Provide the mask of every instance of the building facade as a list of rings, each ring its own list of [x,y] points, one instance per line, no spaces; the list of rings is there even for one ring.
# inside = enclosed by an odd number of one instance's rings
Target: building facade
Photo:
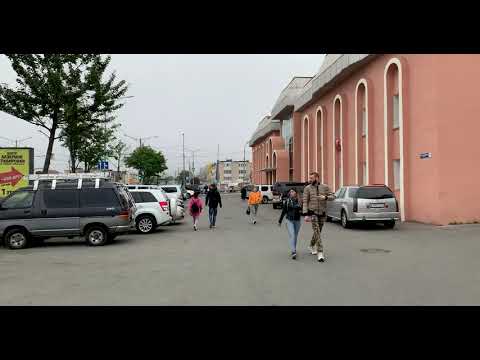
[[[234,161],[231,159],[223,161],[219,161],[218,165],[219,171],[219,183],[227,185],[230,184],[235,184],[249,182],[251,169],[249,161]],[[216,169],[215,165],[212,169],[212,175],[215,179]]]
[[[440,54],[331,54],[326,56],[317,75],[311,78],[297,78],[285,88],[274,106],[269,121],[278,124],[279,134],[269,133],[268,137],[279,138],[278,143],[286,144],[285,137],[291,138],[292,146],[286,157],[287,147],[262,150],[271,139],[252,137],[251,143],[253,156],[258,155],[253,170],[262,182],[287,181],[307,181],[309,172],[318,171],[322,181],[335,191],[343,185],[360,184],[386,184],[395,192],[400,206],[402,220],[438,224],[448,224],[454,222],[471,222],[480,220],[480,194],[475,191],[480,173],[480,148],[475,144],[480,128],[480,103],[477,99],[476,87],[480,79],[480,55]],[[268,164],[267,156],[276,153],[277,160]],[[288,158],[288,162],[278,160],[278,155]],[[277,178],[262,175],[277,173]]]

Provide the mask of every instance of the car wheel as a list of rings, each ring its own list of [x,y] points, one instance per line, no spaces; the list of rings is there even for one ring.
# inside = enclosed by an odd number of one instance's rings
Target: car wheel
[[[268,202],[268,197],[266,196],[265,195],[262,199],[262,203],[265,204],[269,203]]]
[[[343,210],[342,209],[341,218],[341,223],[344,228],[350,228],[350,220],[349,222],[345,211]]]
[[[27,247],[29,242],[29,237],[26,231],[22,229],[13,229],[9,231],[8,231],[5,236],[5,245],[10,249],[15,250],[19,249],[23,249]]]
[[[108,241],[108,235],[106,229],[101,226],[92,226],[86,231],[85,238],[88,245],[93,246],[101,246],[105,245]]]
[[[390,221],[384,222],[384,226],[389,229],[393,229],[395,226],[395,220]]]
[[[137,229],[140,233],[147,234],[153,232],[155,229],[155,221],[152,216],[148,215],[142,215],[137,219],[136,224]]]

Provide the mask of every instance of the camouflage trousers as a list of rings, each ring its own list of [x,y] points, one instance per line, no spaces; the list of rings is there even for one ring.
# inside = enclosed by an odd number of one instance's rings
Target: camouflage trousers
[[[313,235],[310,244],[311,248],[316,246],[318,252],[323,252],[323,246],[321,238],[321,233],[325,220],[326,216],[311,215],[311,219],[313,232]]]

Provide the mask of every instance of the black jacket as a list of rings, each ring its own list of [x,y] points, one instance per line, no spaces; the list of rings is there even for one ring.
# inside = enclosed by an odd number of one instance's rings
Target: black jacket
[[[302,207],[298,201],[299,200],[287,198],[283,203],[283,205],[282,212],[279,221],[280,225],[281,223],[286,214],[286,216],[288,220],[300,220],[302,212]]]
[[[218,190],[209,190],[206,196],[206,198],[205,205],[210,207],[211,208],[217,208],[219,204],[221,208],[222,206],[221,196],[220,193],[219,194]]]

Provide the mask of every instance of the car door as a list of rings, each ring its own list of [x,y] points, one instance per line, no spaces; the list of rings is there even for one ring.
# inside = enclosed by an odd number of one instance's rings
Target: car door
[[[0,213],[0,229],[4,229],[11,225],[23,225],[31,232],[32,209],[36,192],[30,191],[17,191],[12,194],[1,202]]]
[[[39,206],[35,210],[35,218],[34,227],[31,233],[44,236],[55,236],[80,235],[79,208],[79,191],[76,189],[43,189],[37,193]]]
[[[335,202],[335,213],[337,218],[341,218],[341,212],[346,200],[345,201],[345,196],[347,188],[343,187],[340,190],[338,197]]]

